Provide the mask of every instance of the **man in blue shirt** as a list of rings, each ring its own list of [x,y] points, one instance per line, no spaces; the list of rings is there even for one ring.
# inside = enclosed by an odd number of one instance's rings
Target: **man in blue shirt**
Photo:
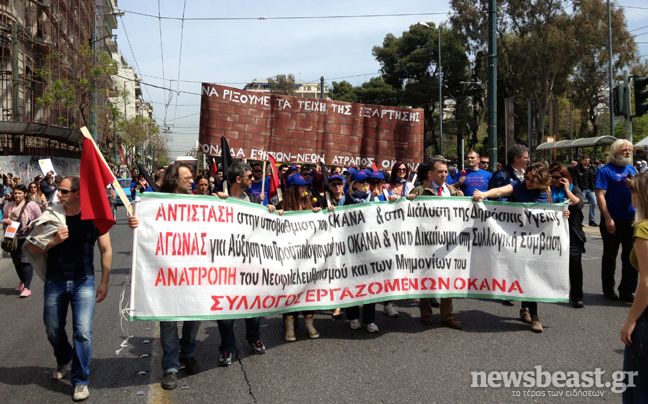
[[[637,170],[632,166],[633,144],[625,139],[619,139],[612,144],[607,158],[608,164],[598,170],[595,187],[595,191],[599,208],[601,212],[601,219],[599,227],[603,242],[602,273],[602,287],[605,298],[612,300],[622,300],[628,302],[634,302],[634,295],[638,282],[638,273],[632,266],[629,259],[633,244],[633,229],[632,225],[635,214],[635,209],[632,205],[631,194],[628,186],[629,182],[628,175],[637,175]],[[616,263],[619,246],[622,246],[622,278],[618,289],[619,295],[614,291]]]
[[[263,193],[262,192],[263,185],[264,183],[263,179],[264,175],[261,163],[252,163],[251,165],[253,177],[251,186],[249,190],[260,202],[263,202],[265,198],[265,193],[267,193],[267,186]]]
[[[493,174],[479,168],[480,154],[474,150],[470,150],[467,154],[466,162],[467,166],[465,172],[466,173],[460,172],[455,176],[450,184],[456,184],[461,190],[465,196],[473,196],[474,191],[477,190],[484,192],[488,190],[488,186]]]
[[[507,152],[507,165],[502,169],[493,174],[491,181],[489,183],[488,189],[499,188],[517,181],[522,182],[524,177],[525,168],[530,162],[528,148],[522,145],[516,144],[511,147]],[[505,202],[510,200],[508,197],[505,196],[494,199]]]

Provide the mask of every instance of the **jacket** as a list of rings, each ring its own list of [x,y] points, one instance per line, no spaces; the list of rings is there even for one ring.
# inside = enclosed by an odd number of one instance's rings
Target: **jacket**
[[[46,278],[47,262],[47,252],[40,254],[30,254],[29,248],[30,243],[44,250],[51,240],[55,237],[56,233],[61,227],[66,226],[66,215],[63,205],[55,205],[46,209],[41,216],[32,223],[31,229],[26,238],[27,242],[23,244],[23,251],[28,258],[35,271],[44,282]]]

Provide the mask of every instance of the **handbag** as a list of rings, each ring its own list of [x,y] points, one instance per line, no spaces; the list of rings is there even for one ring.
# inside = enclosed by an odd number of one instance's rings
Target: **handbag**
[[[4,251],[9,253],[14,252],[18,249],[18,237],[14,236],[13,238],[4,238],[0,244],[0,248]],[[25,203],[19,214],[18,221],[19,223],[21,220],[21,218],[28,203],[26,200]],[[6,224],[3,229],[6,230],[7,226]]]

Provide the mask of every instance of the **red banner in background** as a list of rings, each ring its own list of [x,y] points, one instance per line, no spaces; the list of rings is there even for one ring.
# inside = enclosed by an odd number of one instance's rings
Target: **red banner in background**
[[[351,103],[332,100],[313,99],[247,91],[228,87],[203,83],[202,90],[199,144],[200,151],[208,155],[221,155],[221,137],[225,136],[228,140],[233,158],[260,160],[268,160],[268,152],[272,152],[277,161],[299,162],[317,164],[323,157],[331,165],[356,166],[371,166],[373,162],[381,169],[390,169],[396,160],[403,160],[414,170],[423,159],[424,118],[422,109],[418,109]]]

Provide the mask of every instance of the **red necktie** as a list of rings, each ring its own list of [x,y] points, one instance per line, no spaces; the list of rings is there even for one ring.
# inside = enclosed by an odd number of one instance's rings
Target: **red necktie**
[[[441,187],[439,187],[437,188],[438,192],[438,196],[442,196],[442,192],[443,188]]]

